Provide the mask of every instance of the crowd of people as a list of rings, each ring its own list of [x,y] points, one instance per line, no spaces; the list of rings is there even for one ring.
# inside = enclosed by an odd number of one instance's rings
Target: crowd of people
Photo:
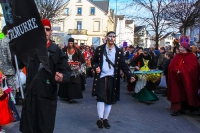
[[[199,76],[200,47],[195,46],[191,46],[188,44],[180,44],[178,39],[174,39],[173,46],[170,45],[161,47],[157,50],[152,46],[149,48],[135,47],[131,46],[123,48],[125,59],[126,57],[126,62],[130,67],[134,67],[135,71],[154,71],[161,70],[163,75],[160,75],[164,77],[166,84],[164,87],[166,89],[166,93],[162,95],[167,98],[171,103],[171,111],[172,109],[171,115],[174,116],[180,115],[188,110],[193,111],[198,111],[200,103],[200,98],[198,94],[199,90]],[[159,99],[154,92],[156,90],[159,88],[159,83],[163,81],[157,80],[155,83],[150,80],[146,80],[148,79],[144,76],[140,75],[135,77],[137,78],[136,83],[128,83],[127,88],[129,92],[133,92],[133,96],[140,102],[145,103],[149,105],[153,101],[159,100]],[[123,75],[124,81],[127,78]]]
[[[116,36],[115,32],[111,31],[106,34],[107,41],[95,49],[91,46],[79,46],[74,43],[74,38],[69,38],[67,46],[60,48],[51,40],[52,29],[50,20],[44,18],[42,21],[47,40],[46,49],[47,47],[49,61],[50,71],[46,70],[36,56],[29,61],[29,67],[19,60],[18,61],[18,66],[21,71],[25,69],[24,73],[26,74],[26,87],[24,88],[25,96],[23,100],[20,124],[20,131],[23,133],[52,133],[54,129],[57,104],[57,96],[67,101],[72,104],[75,102],[75,99],[82,99],[87,77],[93,77],[92,96],[96,96],[98,120],[96,121],[96,125],[100,128],[111,128],[108,119],[113,104],[120,100],[120,79],[127,80],[127,88],[129,92],[133,92],[132,96],[140,102],[150,105],[154,101],[159,100],[159,97],[153,92],[158,88],[161,76],[164,76],[166,81],[166,93],[162,96],[166,96],[171,103],[172,116],[180,115],[187,110],[198,110],[200,105],[200,99],[198,96],[200,69],[199,70],[200,54],[200,49],[195,46],[190,47],[190,44],[179,44],[178,39],[174,39],[174,46],[159,47],[158,51],[153,45],[149,48],[135,47],[131,45],[127,47],[118,48],[115,44],[115,40]],[[6,27],[3,30],[3,35],[6,36],[1,39],[0,46],[1,51],[0,60],[0,83],[2,86],[0,89],[0,110],[5,114],[4,116],[0,115],[0,133],[3,133],[1,127],[16,120],[16,117],[12,113],[11,107],[8,105],[11,95],[17,98],[16,93],[19,89],[16,85],[16,65],[13,61],[13,58],[9,48],[9,40]],[[136,72],[161,72],[163,73],[154,74],[153,80],[147,80],[144,74],[140,74],[134,75],[132,69]],[[57,84],[59,84],[59,89],[57,92]],[[3,89],[6,85],[7,82],[7,89]],[[11,87],[10,91],[7,90]]]

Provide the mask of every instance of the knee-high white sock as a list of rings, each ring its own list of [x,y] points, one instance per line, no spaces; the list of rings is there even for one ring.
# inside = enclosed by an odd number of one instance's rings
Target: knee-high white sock
[[[108,117],[110,113],[112,105],[109,105],[105,104],[105,107],[103,119],[108,119]]]
[[[97,102],[97,110],[99,118],[103,118],[104,110],[105,106],[104,102]]]

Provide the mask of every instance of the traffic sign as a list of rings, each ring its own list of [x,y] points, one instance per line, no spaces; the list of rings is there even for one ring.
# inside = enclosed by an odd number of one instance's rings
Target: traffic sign
[[[182,45],[186,44],[190,44],[190,40],[189,36],[181,36],[180,39],[180,44],[184,44]]]

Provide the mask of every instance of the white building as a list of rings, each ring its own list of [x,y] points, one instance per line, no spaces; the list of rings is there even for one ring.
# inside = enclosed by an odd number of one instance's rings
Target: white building
[[[165,46],[169,45],[173,46],[173,42],[175,38],[179,39],[181,35],[180,33],[168,32],[170,33],[168,33],[164,35],[160,38],[159,39],[159,45],[161,46]]]
[[[190,37],[190,45],[196,45],[200,46],[200,26],[198,25],[193,25],[195,26],[188,27],[186,30],[186,35]]]
[[[134,21],[132,20],[125,20],[127,19],[123,16],[125,15],[117,15],[116,18],[116,45],[119,46],[123,46],[124,42],[125,44],[126,42],[127,46],[135,44],[134,43]]]
[[[134,30],[134,34],[135,38],[136,36],[140,37],[140,41],[138,42],[135,41],[135,43],[139,43],[134,45],[139,45],[140,47],[149,48],[152,44],[151,37],[149,33],[146,28],[146,26],[142,25],[144,26],[136,26]]]
[[[69,0],[65,5],[66,7],[64,11],[62,11],[60,18],[64,18],[62,22],[55,23],[53,26],[54,29],[58,29],[53,31],[53,33],[55,41],[60,41],[56,43],[59,43],[66,44],[69,37],[70,38],[71,37],[75,39],[75,43],[79,45],[99,45],[103,43],[102,40],[105,36],[108,31],[113,30],[114,30],[114,11],[109,9],[109,0],[103,0],[99,1],[93,0]]]

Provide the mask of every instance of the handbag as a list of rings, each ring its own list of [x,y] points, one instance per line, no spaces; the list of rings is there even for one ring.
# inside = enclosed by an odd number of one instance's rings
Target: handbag
[[[21,72],[19,72],[19,76],[17,75],[17,72],[15,76],[16,76],[16,86],[18,88],[20,87],[20,82],[21,82],[21,85],[24,85],[26,83],[26,75],[22,71]],[[19,78],[21,78],[19,79]],[[21,81],[19,82],[19,81]]]
[[[14,122],[20,121],[20,117],[18,112],[12,99],[11,98],[11,94],[10,96],[11,92],[9,95],[9,102],[8,100],[9,107],[11,111],[14,118],[14,119],[13,123]]]
[[[159,86],[160,87],[167,88],[166,77],[163,75],[162,74],[161,80]]]

